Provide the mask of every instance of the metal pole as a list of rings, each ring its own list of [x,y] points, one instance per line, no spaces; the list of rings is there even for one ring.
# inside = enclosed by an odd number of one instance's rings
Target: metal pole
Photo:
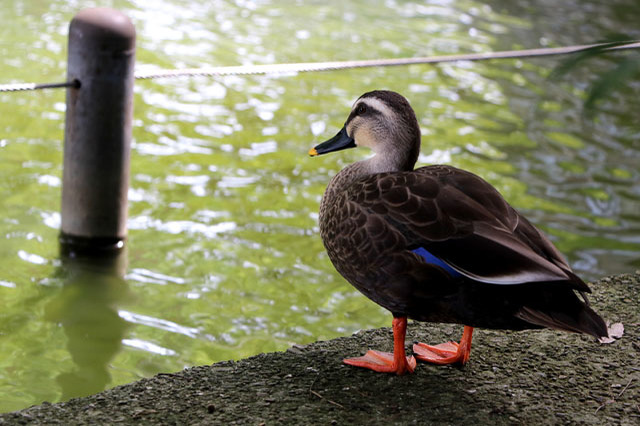
[[[68,81],[78,81],[78,87],[67,89],[62,198],[61,229],[60,241],[64,252],[71,254],[77,250],[100,251],[104,249],[116,249],[122,247],[127,235],[127,200],[132,119],[135,48],[135,29],[128,17],[116,10],[105,8],[94,8],[80,11],[72,20],[69,27],[68,56]]]

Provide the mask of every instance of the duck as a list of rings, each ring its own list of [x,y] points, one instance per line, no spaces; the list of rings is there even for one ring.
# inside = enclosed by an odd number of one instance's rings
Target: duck
[[[575,274],[561,253],[542,232],[507,202],[497,189],[476,174],[448,165],[430,165],[414,168],[420,154],[421,132],[415,112],[405,97],[390,90],[374,90],[364,94],[355,101],[343,127],[335,136],[308,150],[311,157],[351,148],[365,147],[373,151],[373,156],[347,165],[331,179],[320,202],[319,231],[329,259],[339,274],[359,291],[392,314],[393,352],[369,350],[363,356],[343,359],[345,364],[398,375],[414,372],[418,361],[442,365],[463,365],[469,361],[474,328],[521,330],[547,328],[590,335],[600,340],[608,336],[607,326],[601,316],[590,307],[586,294],[592,292],[586,283]],[[432,345],[421,343],[413,344],[413,355],[406,355],[405,342],[408,319],[432,323],[451,323],[464,325],[461,340]]]

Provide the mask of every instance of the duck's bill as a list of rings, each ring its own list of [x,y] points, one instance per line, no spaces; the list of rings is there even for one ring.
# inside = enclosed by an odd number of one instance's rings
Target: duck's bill
[[[343,127],[334,137],[318,145],[310,150],[309,153],[310,156],[314,156],[321,155],[327,153],[356,147],[354,139],[348,136],[346,129]]]

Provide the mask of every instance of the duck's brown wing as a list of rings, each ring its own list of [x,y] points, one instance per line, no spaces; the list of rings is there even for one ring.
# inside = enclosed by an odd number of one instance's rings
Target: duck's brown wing
[[[389,224],[403,234],[409,245],[407,249],[424,248],[463,275],[480,282],[495,284],[520,284],[524,283],[562,281],[581,291],[590,292],[585,283],[574,275],[566,262],[550,241],[505,201],[495,188],[476,175],[450,166],[428,166],[409,172],[376,174],[359,180],[348,188],[347,198],[373,213],[384,216]]]

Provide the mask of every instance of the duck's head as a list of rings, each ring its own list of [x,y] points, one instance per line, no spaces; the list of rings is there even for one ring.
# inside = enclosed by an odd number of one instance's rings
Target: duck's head
[[[420,129],[414,112],[407,100],[401,95],[393,91],[377,90],[363,94],[356,100],[346,121],[343,128],[332,138],[316,146],[309,151],[309,155],[314,156],[344,149],[365,146],[373,150],[376,155],[402,170],[411,170],[418,158],[420,147]]]

